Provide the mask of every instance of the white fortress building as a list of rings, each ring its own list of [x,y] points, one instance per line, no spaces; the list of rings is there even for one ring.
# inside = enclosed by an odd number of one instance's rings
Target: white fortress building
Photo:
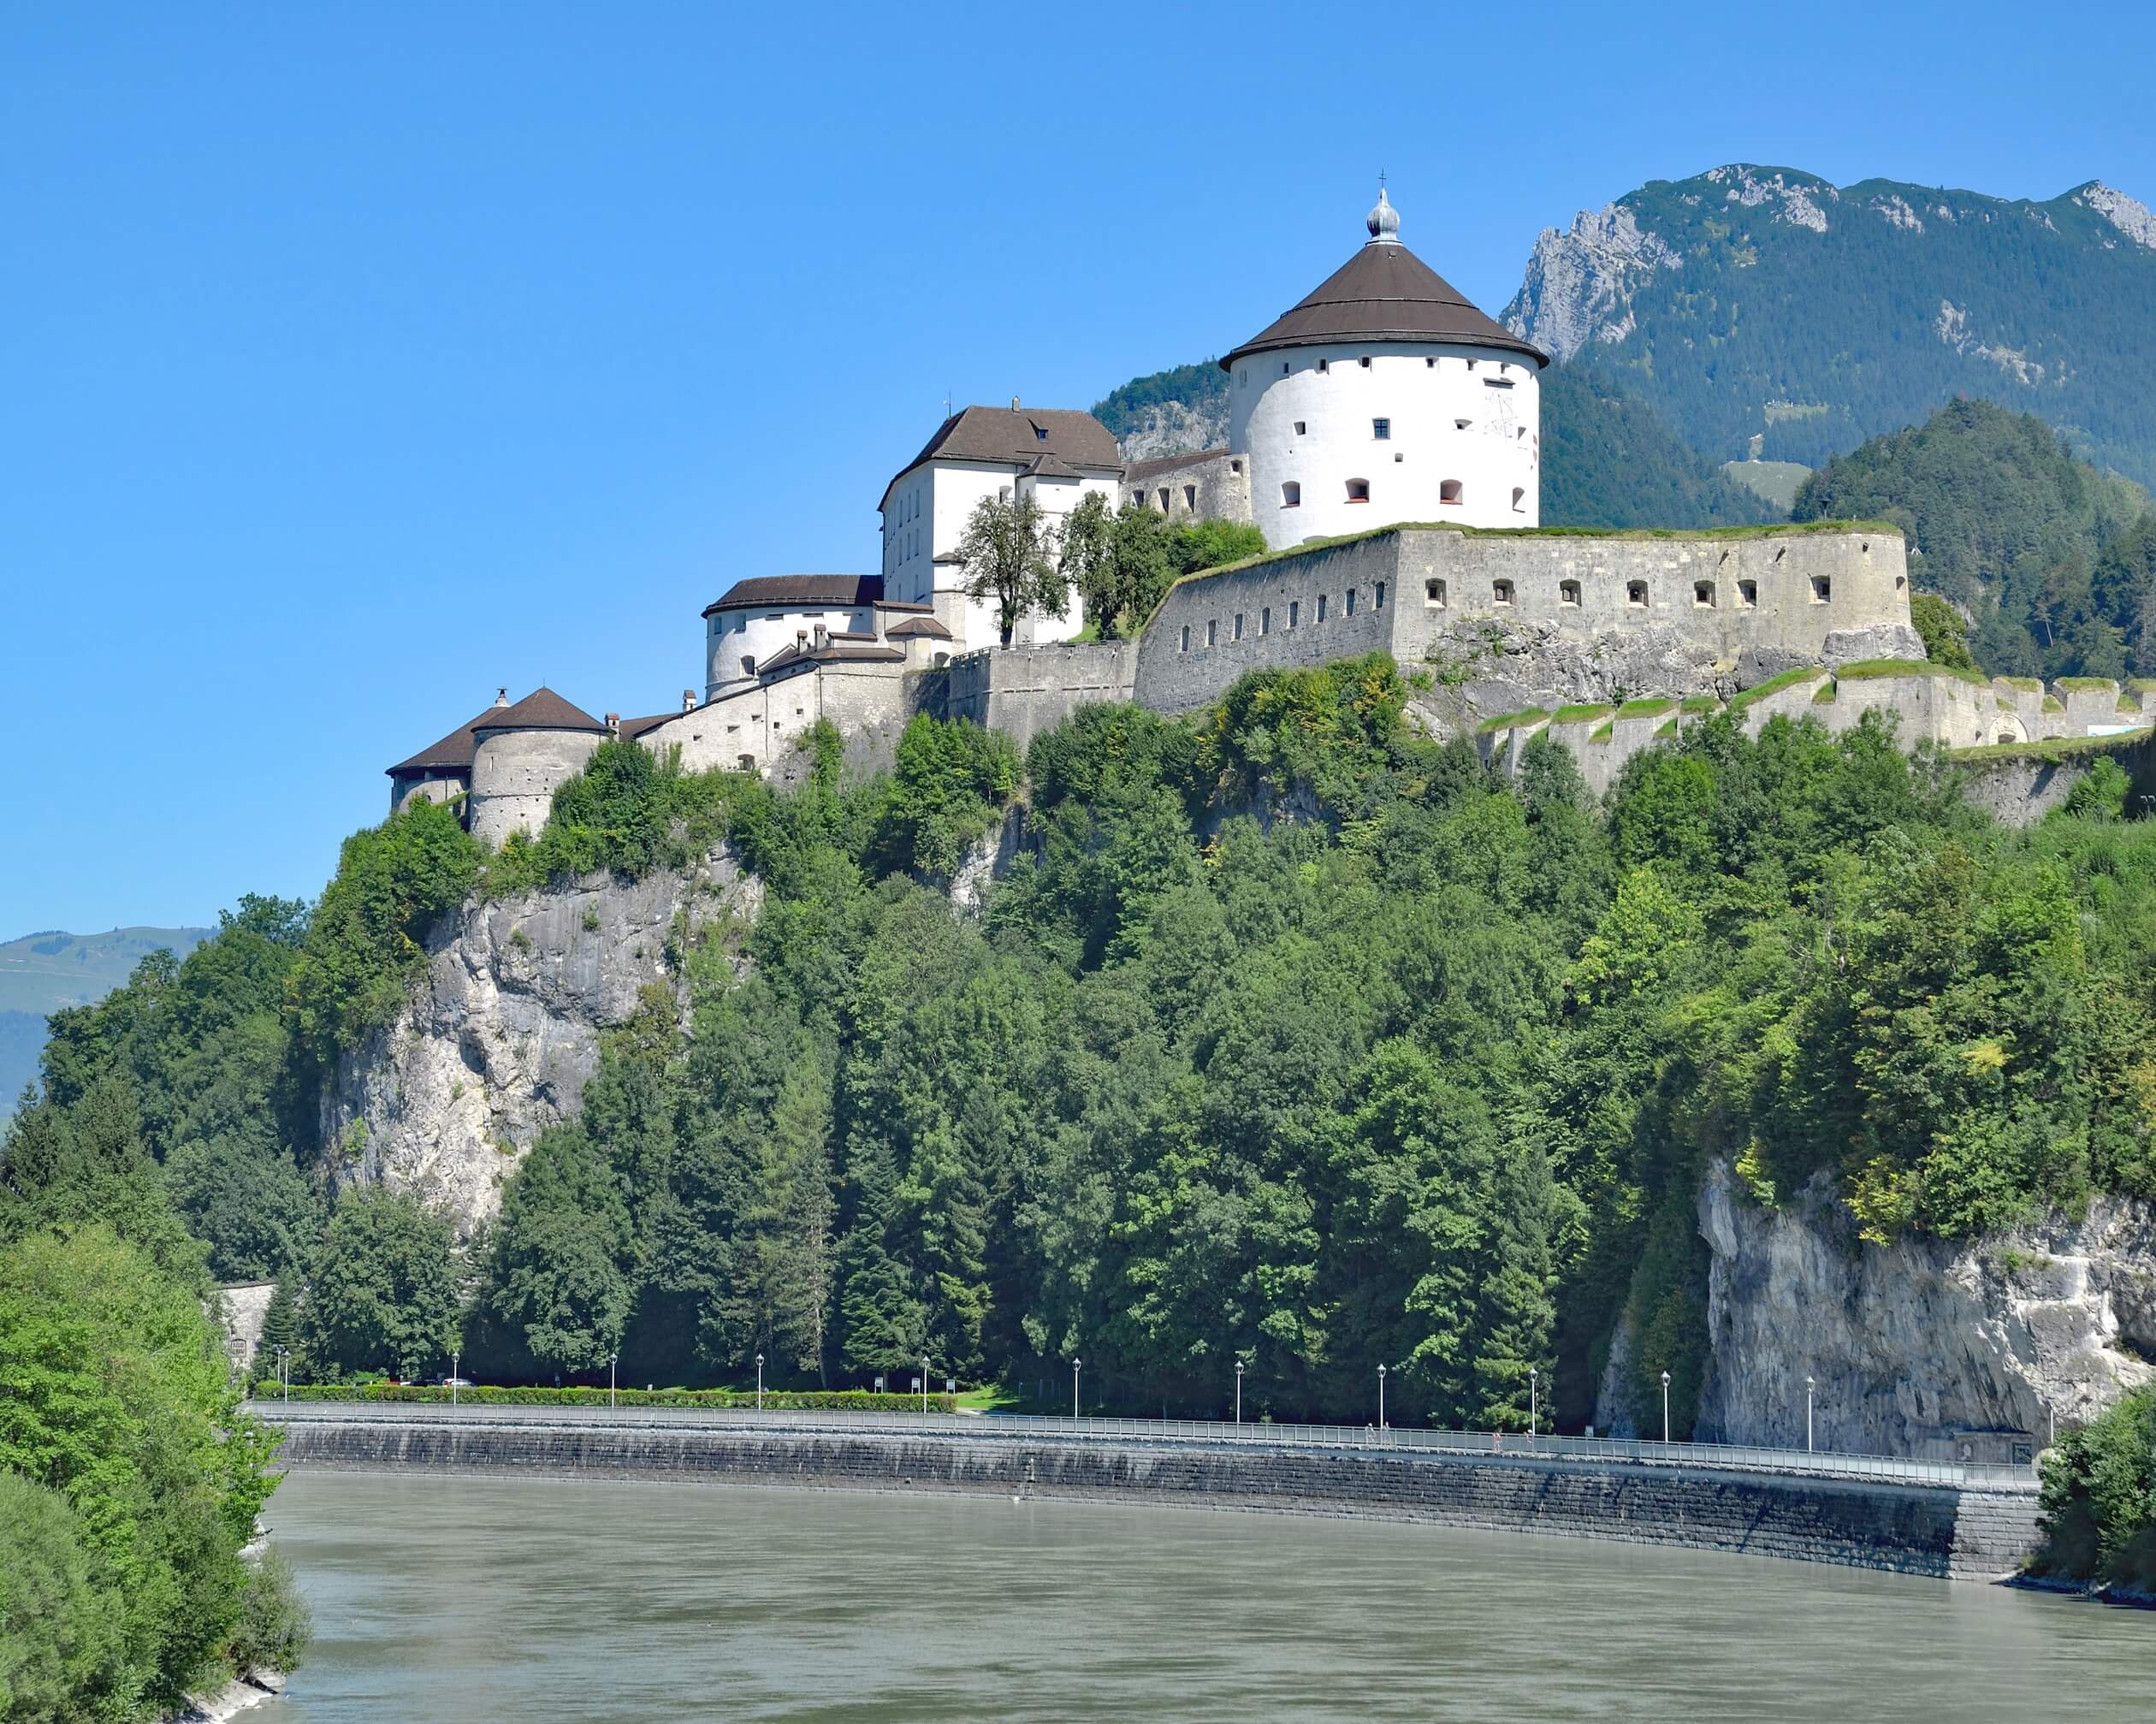
[[[902,728],[917,713],[975,720],[1024,742],[1090,702],[1132,701],[1164,714],[1201,708],[1251,672],[1314,666],[1377,651],[1430,670],[1416,720],[1436,734],[1470,735],[1490,758],[1515,763],[1528,738],[1545,732],[1575,752],[1593,788],[1613,783],[1626,758],[1716,711],[1739,713],[1753,731],[1779,714],[1845,730],[1875,711],[1897,714],[1902,738],[1960,747],[2118,734],[2156,722],[2156,686],[2068,678],[2057,688],[1931,666],[1910,619],[1905,545],[1899,530],[1875,522],[1676,533],[1539,532],[1539,352],[1485,316],[1400,243],[1398,216],[1382,188],[1363,246],[1317,289],[1227,355],[1229,441],[1225,447],[1126,464],[1109,430],[1087,412],[971,406],[949,416],[887,484],[880,501],[881,562],[877,573],[748,574],[702,612],[703,694],[646,717],[593,716],[544,687],[512,705],[507,696],[390,769],[392,809],[424,799],[458,806],[475,835],[491,845],[545,824],[554,791],[610,738],[637,742],[691,771],[798,773],[804,733],[830,725],[856,761],[888,765]],[[1006,647],[992,603],[971,598],[959,544],[983,500],[1033,498],[1056,530],[1089,494],[1180,520],[1219,518],[1256,524],[1269,554],[1178,581],[1135,639],[1085,643],[1075,594],[1063,617],[1022,616]]]
[[[1230,376],[1228,447],[1138,464],[1127,474],[1125,501],[1155,507],[1175,518],[1214,515],[1256,524],[1272,549],[1401,523],[1452,523],[1489,529],[1538,526],[1539,374],[1548,357],[1486,316],[1400,242],[1398,214],[1383,190],[1365,222],[1370,238],[1353,257],[1296,305],[1219,362]]]
[[[1009,410],[971,406],[947,418],[917,455],[891,480],[881,501],[884,590],[895,601],[927,606],[957,640],[980,646],[1000,640],[992,605],[964,595],[965,571],[956,548],[976,507],[987,496],[1031,497],[1056,527],[1092,492],[1114,501],[1124,470],[1115,438],[1090,412],[1069,410],[1025,410],[1015,397]],[[1063,618],[1030,616],[1020,619],[1013,645],[1071,640],[1083,626],[1075,595]]]

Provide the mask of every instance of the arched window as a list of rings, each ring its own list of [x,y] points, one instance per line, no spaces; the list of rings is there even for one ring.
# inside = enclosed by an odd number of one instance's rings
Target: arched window
[[[1448,479],[1441,482],[1440,493],[1441,504],[1448,506],[1460,506],[1464,498],[1464,487],[1462,482],[1456,479]]]
[[[1282,507],[1292,508],[1300,507],[1300,487],[1299,482],[1288,481],[1282,484]]]
[[[1349,504],[1367,503],[1370,499],[1370,488],[1368,480],[1360,478],[1350,478],[1346,483],[1346,500]]]

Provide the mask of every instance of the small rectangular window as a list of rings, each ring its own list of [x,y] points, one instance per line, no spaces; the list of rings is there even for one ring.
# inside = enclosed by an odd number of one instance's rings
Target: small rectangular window
[[[1270,607],[1261,607],[1259,632],[1261,637],[1269,635],[1270,631]]]
[[[1217,646],[1217,620],[1209,620],[1206,625],[1206,645],[1210,648]]]
[[[1356,589],[1351,588],[1345,592],[1345,613],[1349,616],[1353,616],[1356,609],[1358,594]]]
[[[1305,435],[1306,431],[1306,424],[1303,421],[1294,421],[1294,435]]]
[[[1390,433],[1390,424],[1389,418],[1373,418],[1372,424],[1372,435],[1375,440],[1389,440]]]
[[[1443,578],[1431,578],[1425,581],[1425,605],[1430,608],[1444,608],[1447,605],[1447,584]]]
[[[1815,576],[1810,580],[1812,603],[1826,603],[1831,601],[1831,578],[1824,576]]]
[[[1559,596],[1561,607],[1578,607],[1581,601],[1581,588],[1578,581],[1567,579],[1561,582]]]
[[[1300,601],[1291,601],[1288,607],[1288,627],[1291,630],[1298,628],[1300,621]]]
[[[1190,650],[1191,637],[1191,628],[1186,624],[1181,628],[1180,641],[1180,650],[1185,654]]]
[[[1756,606],[1756,583],[1750,580],[1740,580],[1738,584],[1738,601],[1740,607],[1752,607]]]
[[[1426,357],[1425,363],[1427,368],[1434,369],[1437,363],[1436,357]]]
[[[1514,584],[1511,580],[1497,579],[1493,582],[1493,601],[1497,607],[1510,607],[1514,601]]]
[[[1183,489],[1184,501],[1187,510],[1195,513],[1196,503],[1196,487],[1193,485],[1186,485]]]
[[[1369,356],[1362,356],[1359,359],[1359,365],[1365,369],[1370,368],[1371,361]]]
[[[1715,603],[1715,584],[1710,581],[1697,581],[1694,584],[1694,602],[1696,607],[1714,607]]]
[[[1373,605],[1374,608],[1382,608],[1385,601],[1386,589],[1386,584],[1382,581],[1375,583]]]
[[[1237,613],[1233,619],[1233,626],[1232,639],[1240,642],[1244,637],[1244,613]]]
[[[1322,358],[1318,363],[1317,370],[1321,374],[1329,372],[1329,359]]]
[[[1048,432],[1045,428],[1036,426],[1035,430],[1037,441],[1045,442],[1048,439]]]
[[[1317,597],[1315,619],[1319,624],[1326,619],[1328,603],[1327,595],[1321,594]]]

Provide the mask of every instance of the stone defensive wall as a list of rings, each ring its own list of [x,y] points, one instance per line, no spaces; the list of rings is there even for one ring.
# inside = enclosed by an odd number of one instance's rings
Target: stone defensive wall
[[[1006,732],[1022,750],[1036,735],[1067,721],[1081,704],[1128,702],[1133,696],[1133,670],[1139,643],[1122,641],[1089,643],[1053,643],[986,649],[957,656],[948,665],[944,690],[944,717],[966,720]]]
[[[1178,582],[1144,632],[1137,660],[1134,698],[1156,711],[1182,712],[1210,703],[1250,669],[1312,666],[1383,649],[1406,668],[1421,662],[1437,632],[1477,619],[1508,625],[1546,624],[1581,640],[1667,631],[1734,672],[1746,664],[1827,663],[1886,655],[1921,656],[1922,643],[1910,624],[1905,542],[1892,527],[1834,524],[1692,533],[1584,532],[1567,529],[1472,530],[1442,525],[1390,527],[1354,538],[1308,545]]]
[[[2107,679],[2064,678],[2052,695],[2033,679],[1992,678],[1913,661],[1886,660],[1845,663],[1838,672],[1819,665],[1782,673],[1732,697],[1650,698],[1501,714],[1481,724],[1476,740],[1484,757],[1512,773],[1533,737],[1546,732],[1572,752],[1593,791],[1607,792],[1632,755],[1717,713],[1733,712],[1753,738],[1774,717],[1815,720],[1834,735],[1855,728],[1874,711],[1891,716],[1904,746],[1934,741],[1966,779],[1972,798],[2009,823],[2025,824],[2062,803],[2096,759],[2109,755],[2119,760],[2141,788],[2156,794],[2156,761],[2149,758],[2150,726],[2156,726],[2156,683],[2119,684]]]
[[[1141,1426],[1135,1422],[702,1413],[668,1419],[650,1409],[569,1413],[555,1408],[317,1406],[255,1409],[286,1423],[285,1464],[298,1469],[593,1474],[757,1485],[992,1495],[1374,1518],[1513,1532],[1536,1532],[1786,1557],[1938,1578],[1990,1580],[2012,1573],[2036,1541],[2036,1496],[2029,1469],[1971,1468],[1796,1454],[1774,1470],[1755,1451],[1654,1444],[1581,1444],[1576,1440],[1455,1435],[1456,1448],[1429,1442],[1447,1433],[1220,1425]]]

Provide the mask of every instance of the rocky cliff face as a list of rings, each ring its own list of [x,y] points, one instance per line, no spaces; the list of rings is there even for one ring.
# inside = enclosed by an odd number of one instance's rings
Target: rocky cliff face
[[[1229,440],[1228,411],[1224,399],[1194,405],[1176,399],[1161,402],[1148,409],[1140,424],[1125,432],[1118,440],[1121,455],[1127,463],[1225,447]]]
[[[1887,1247],[1863,1244],[1823,1176],[1780,1212],[1760,1207],[1725,1163],[1712,1167],[1699,1200],[1700,1230],[1712,1253],[1709,1294],[1709,1356],[1697,1427],[1703,1440],[1800,1444],[1804,1441],[1805,1377],[1815,1378],[1815,1441],[1846,1451],[1952,1454],[1969,1431],[2026,1432],[2042,1441],[2054,1413],[2060,1425],[2084,1421],[2156,1374],[2156,1217],[2148,1206],[2103,1200],[2077,1220],[2060,1217],[1983,1241],[1902,1240]]]
[[[601,1033],[628,1021],[654,986],[679,998],[672,953],[716,921],[755,919],[763,889],[722,846],[684,874],[663,873],[631,883],[597,875],[563,888],[467,905],[435,933],[425,975],[394,1023],[345,1059],[321,1102],[324,1142],[338,1146],[335,1177],[415,1190],[452,1212],[465,1229],[496,1212],[501,1182],[543,1129],[574,1113],[597,1061]]]

